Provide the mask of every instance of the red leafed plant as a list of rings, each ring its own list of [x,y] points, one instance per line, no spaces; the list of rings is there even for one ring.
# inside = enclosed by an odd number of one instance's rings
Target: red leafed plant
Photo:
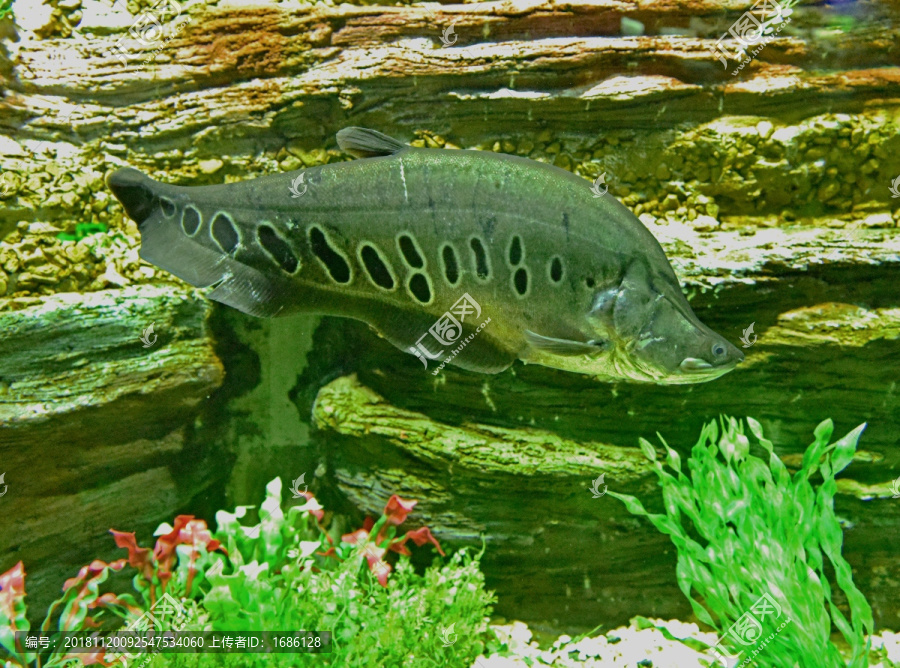
[[[181,574],[177,587],[179,595],[189,596],[201,561],[206,563],[210,560],[209,553],[218,550],[225,551],[218,540],[213,539],[205,522],[183,514],[175,518],[175,525],[159,537],[153,550],[138,546],[134,534],[110,530],[118,546],[128,550],[128,557],[107,563],[97,559],[81,568],[75,577],[67,579],[63,586],[63,596],[52,604],[38,634],[45,637],[59,634],[88,632],[102,627],[97,613],[107,612],[124,619],[138,617],[155,604],[157,597],[166,591],[176,573]],[[46,668],[64,664],[67,659],[78,658],[86,665],[100,664],[110,665],[104,658],[104,652],[69,654],[55,650],[39,658],[38,648],[25,647],[15,636],[16,631],[30,632],[25,603],[25,571],[21,561],[0,577],[0,645],[12,655],[10,666],[40,665]],[[138,570],[134,580],[135,588],[143,594],[145,606],[141,606],[131,594],[100,593],[100,587],[107,579],[111,571],[121,571],[127,564]],[[177,548],[182,545],[187,546],[187,559],[178,559]],[[51,632],[50,626],[58,611],[57,630]]]
[[[247,509],[231,514],[220,511],[217,515],[218,530],[215,539],[205,522],[190,515],[176,516],[173,526],[161,525],[154,548],[139,546],[134,533],[110,530],[117,546],[128,551],[128,556],[109,563],[97,560],[81,568],[76,576],[65,581],[62,597],[52,604],[40,629],[39,635],[100,633],[105,626],[103,615],[112,615],[129,623],[153,607],[164,593],[179,598],[205,601],[202,583],[218,577],[211,574],[210,568],[223,558],[213,555],[217,550],[225,555],[224,567],[236,574],[242,565],[257,560],[270,564],[273,574],[279,573],[290,560],[290,554],[318,539],[320,554],[342,560],[361,555],[380,584],[385,587],[393,567],[384,559],[390,550],[409,557],[408,540],[421,547],[430,541],[443,557],[441,546],[427,527],[408,531],[399,537],[397,527],[404,522],[418,502],[392,495],[378,521],[367,516],[362,529],[343,535],[337,546],[322,525],[323,509],[311,493],[304,492],[305,504],[281,511],[281,481],[277,479],[268,485],[260,525],[252,529],[237,522]],[[113,660],[105,657],[103,651],[70,655],[57,651],[33,649],[14,636],[16,631],[29,632],[25,601],[25,570],[21,562],[0,576],[0,645],[11,654],[6,668],[36,665],[45,668],[62,667],[68,659],[77,657],[86,665],[113,665]],[[140,603],[130,594],[100,593],[100,587],[113,571],[120,571],[127,565],[137,570],[132,582],[144,600]],[[50,632],[50,625],[55,618],[59,629]]]
[[[138,573],[135,577],[135,588],[146,595],[151,607],[156,601],[158,596],[166,592],[169,583],[173,576],[173,568],[178,562],[176,548],[180,545],[185,545],[190,547],[186,576],[182,593],[185,598],[190,598],[199,560],[216,549],[228,554],[219,541],[213,538],[204,520],[196,519],[191,515],[180,515],[175,518],[175,525],[166,533],[159,536],[152,551],[148,548],[138,546],[133,532],[127,533],[114,530],[110,530],[118,547],[128,550],[128,564],[137,569]]]
[[[441,555],[445,555],[439,543],[427,527],[409,531],[401,538],[396,537],[396,527],[405,521],[407,516],[418,502],[414,500],[405,500],[396,495],[392,495],[386,505],[381,518],[376,522],[370,517],[366,517],[363,528],[341,536],[342,542],[360,546],[369,568],[382,586],[387,586],[387,580],[392,568],[383,558],[389,550],[408,556],[412,555],[405,543],[411,539],[417,546],[422,546],[429,542],[433,544]]]
[[[76,576],[65,581],[63,588],[63,596],[51,605],[37,635],[51,636],[50,626],[58,610],[62,609],[57,619],[57,629],[53,634],[76,633],[101,627],[100,622],[92,615],[105,610],[124,618],[128,613],[141,614],[142,610],[130,595],[100,594],[99,589],[109,576],[110,571],[120,571],[125,565],[125,559],[119,559],[108,564],[98,559],[81,568]],[[40,661],[37,650],[23,646],[22,640],[15,637],[15,632],[30,632],[30,625],[26,617],[25,592],[25,572],[23,564],[19,562],[11,569],[0,576],[0,645],[8,651],[11,657],[6,665],[20,667],[35,663],[46,668],[64,665],[68,659],[79,658],[85,666],[103,662],[103,651],[73,654],[58,650],[51,652]]]

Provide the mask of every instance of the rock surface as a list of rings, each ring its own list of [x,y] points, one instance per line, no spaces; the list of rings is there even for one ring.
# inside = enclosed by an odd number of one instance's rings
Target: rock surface
[[[449,545],[479,545],[483,535],[488,547],[483,560],[488,586],[498,591],[498,614],[564,628],[582,628],[594,623],[619,624],[638,614],[686,618],[691,612],[675,583],[675,553],[668,539],[633,517],[611,497],[596,498],[591,487],[638,495],[653,512],[660,512],[659,490],[637,446],[640,436],[653,441],[657,430],[685,459],[703,424],[722,414],[757,417],[789,468],[795,470],[818,422],[831,416],[839,436],[867,420],[856,458],[838,481],[837,511],[845,527],[845,554],[880,623],[890,628],[898,623],[896,601],[900,586],[891,540],[900,517],[892,486],[900,460],[895,444],[900,408],[895,390],[896,314],[890,309],[868,311],[824,301],[822,307],[788,310],[771,324],[757,323],[758,338],[743,366],[716,381],[699,385],[667,387],[600,383],[584,377],[534,366],[516,366],[499,376],[484,376],[447,368],[435,379],[412,357],[396,351],[361,326],[338,319],[324,319],[313,342],[318,354],[298,382],[295,397],[301,415],[311,411],[319,430],[312,433],[338,494],[366,513],[376,515],[393,492],[419,500],[418,517]],[[786,281],[768,292],[767,313],[777,304],[803,303],[808,287]],[[741,312],[719,311],[717,329],[732,331]],[[831,294],[856,289],[857,283],[831,285]],[[695,304],[705,321],[707,299],[696,297]],[[344,375],[313,391],[339,369]],[[811,283],[819,296],[828,283]],[[737,299],[728,291],[717,301]]]
[[[653,497],[655,486],[637,477],[636,439],[659,430],[682,450],[695,440],[700,424],[721,414],[757,416],[787,461],[803,449],[816,422],[830,415],[843,433],[866,419],[861,456],[841,481],[849,557],[881,623],[898,628],[899,577],[892,538],[900,524],[900,505],[891,501],[887,483],[900,475],[897,369],[900,262],[900,202],[889,189],[900,174],[899,10],[895,4],[869,1],[843,6],[796,5],[790,22],[749,64],[724,68],[710,49],[752,3],[583,1],[562,4],[533,0],[395,7],[187,2],[153,40],[128,31],[152,3],[141,0],[111,8],[94,0],[68,1],[45,7],[19,0],[28,18],[0,21],[0,328],[9,338],[0,338],[0,452],[10,490],[0,503],[34,529],[27,537],[0,521],[3,566],[16,554],[40,561],[38,601],[86,558],[105,555],[107,527],[125,515],[149,526],[163,519],[221,472],[192,450],[182,471],[171,460],[194,447],[187,433],[207,394],[221,382],[221,369],[200,324],[209,307],[175,279],[138,261],[137,230],[105,188],[104,176],[121,165],[135,166],[162,180],[184,184],[223,183],[347,158],[335,149],[334,132],[347,125],[370,126],[423,146],[501,151],[541,160],[606,183],[662,241],[702,320],[736,341],[753,324],[755,340],[741,369],[709,385],[680,388],[599,386],[588,379],[521,365],[495,378],[448,371],[434,384],[414,361],[355,324],[325,319],[294,396],[301,417],[316,409],[323,429],[313,437],[329,467],[322,480],[360,511],[376,511],[394,491],[419,498],[431,521],[462,543],[487,533],[489,578],[508,614],[578,626],[643,614],[686,615],[687,608],[671,577],[674,557],[660,537],[587,492],[591,481],[606,471],[608,484]],[[73,242],[56,238],[86,222],[105,224],[112,232]],[[262,375],[279,391],[292,380],[274,372],[303,366],[273,361]],[[270,419],[265,432],[288,444],[290,420]],[[147,353],[136,340],[151,321],[161,341]],[[62,509],[71,509],[90,541],[74,535]],[[434,440],[433,428],[468,446],[462,450]],[[26,472],[34,461],[53,464],[46,478]],[[399,421],[415,441],[384,428],[383,421]],[[358,401],[359,416],[340,413],[343,399]],[[335,377],[362,394],[336,395]],[[254,474],[266,481],[282,469]],[[54,292],[89,292],[75,299]]]
[[[172,287],[139,286],[84,294],[60,293],[31,306],[0,314],[0,464],[8,489],[0,499],[0,573],[22,559],[26,563],[30,609],[33,615],[59,594],[61,583],[93,558],[110,559],[118,554],[108,529],[152,531],[161,521],[169,521],[189,500],[227,474],[210,465],[215,452],[204,452],[186,438],[186,428],[209,395],[222,383],[222,367],[213,350],[204,322],[211,306],[196,294]],[[154,344],[144,348],[140,336]]]

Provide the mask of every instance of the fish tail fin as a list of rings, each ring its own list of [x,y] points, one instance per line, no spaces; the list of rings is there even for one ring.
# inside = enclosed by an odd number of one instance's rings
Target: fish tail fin
[[[273,263],[254,240],[259,236],[256,227],[223,217],[192,199],[189,193],[192,189],[160,183],[134,169],[124,168],[116,171],[107,178],[108,185],[131,219],[137,222],[141,236],[140,257],[196,287],[214,287],[206,296],[254,316],[269,317],[294,311],[296,290],[292,290],[288,270]],[[275,251],[282,251],[284,246],[278,246]]]
[[[150,217],[156,205],[156,197],[151,188],[152,180],[134,168],[120,168],[107,177],[107,183],[117,199],[121,202],[129,217],[137,223],[139,227]]]

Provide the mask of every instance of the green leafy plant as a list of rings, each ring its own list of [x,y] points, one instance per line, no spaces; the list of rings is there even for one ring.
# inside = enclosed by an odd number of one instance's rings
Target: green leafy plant
[[[338,537],[329,535],[321,524],[323,510],[311,494],[305,493],[307,503],[281,510],[281,481],[277,478],[268,485],[257,526],[244,526],[239,522],[250,508],[240,507],[233,513],[217,512],[218,536],[228,551],[230,568],[209,578],[213,587],[200,603],[207,614],[199,623],[213,630],[245,631],[302,629],[331,633],[333,646],[331,654],[303,655],[205,655],[197,661],[188,655],[173,655],[165,665],[186,666],[227,665],[241,666],[302,665],[309,663],[343,666],[467,666],[492,641],[486,630],[492,595],[485,591],[483,576],[478,567],[480,557],[463,550],[454,554],[446,565],[434,564],[420,576],[410,564],[407,541],[441,548],[426,526],[398,536],[398,529],[417,503],[392,495],[378,521],[367,518],[362,529]],[[389,564],[388,554],[397,553],[396,566]]]
[[[58,239],[66,241],[79,241],[95,233],[107,233],[108,227],[102,223],[79,223],[75,225],[75,233],[61,232],[56,235]]]
[[[331,654],[155,654],[146,666],[296,666],[306,662],[345,666],[466,666],[486,648],[499,648],[499,642],[486,630],[493,596],[484,590],[484,578],[478,567],[480,557],[462,549],[443,564],[434,564],[420,576],[409,562],[408,540],[420,546],[430,543],[443,555],[440,545],[427,527],[398,532],[418,502],[392,495],[378,521],[368,517],[360,530],[333,536],[322,523],[324,510],[312,494],[304,491],[302,503],[282,509],[282,481],[277,478],[268,484],[258,523],[249,527],[240,522],[252,507],[238,507],[234,513],[217,512],[218,531],[212,535],[205,522],[185,514],[175,518],[174,526],[160,525],[154,548],[140,547],[134,534],[110,530],[117,545],[128,551],[128,557],[109,563],[94,561],[65,583],[63,597],[52,605],[37,635],[53,637],[58,634],[107,635],[119,624],[134,624],[166,595],[183,605],[182,631],[314,631],[332,634]],[[51,649],[27,648],[15,632],[30,632],[25,605],[25,572],[21,562],[0,577],[0,645],[11,655],[5,668],[61,668],[73,662],[119,666],[116,656],[101,651],[71,654]],[[128,566],[137,570],[132,582],[139,596],[100,592],[110,573]]]
[[[631,513],[648,518],[658,530],[670,537],[678,552],[677,581],[699,620],[714,628],[735,653],[743,648],[731,639],[736,631],[745,640],[764,642],[746,615],[765,593],[776,606],[768,608],[772,616],[779,606],[787,622],[760,650],[767,666],[790,668],[798,666],[867,667],[873,620],[871,608],[852,580],[851,568],[841,554],[843,534],[834,512],[835,476],[851,462],[864,424],[830,445],[834,424],[829,419],[815,427],[815,440],[807,449],[800,468],[792,477],[755,420],[747,418],[748,427],[768,456],[766,460],[750,453],[750,442],[740,421],[722,418],[721,433],[715,421],[705,425],[687,463],[690,475],[684,473],[680,456],[660,438],[666,450],[668,471],[657,461],[655,448],[643,438],[640,442],[644,454],[655,463],[666,514],[649,514],[635,497],[611,492]],[[849,619],[836,607],[826,570],[825,556],[850,609]],[[831,640],[832,625],[841,633],[851,649],[847,663]],[[823,481],[814,486],[812,478],[818,471]]]

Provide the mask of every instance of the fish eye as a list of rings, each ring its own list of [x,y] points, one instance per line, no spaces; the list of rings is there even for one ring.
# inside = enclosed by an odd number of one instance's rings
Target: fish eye
[[[724,345],[720,343],[715,343],[712,347],[712,353],[715,357],[719,358],[724,357],[726,353],[726,349]]]

